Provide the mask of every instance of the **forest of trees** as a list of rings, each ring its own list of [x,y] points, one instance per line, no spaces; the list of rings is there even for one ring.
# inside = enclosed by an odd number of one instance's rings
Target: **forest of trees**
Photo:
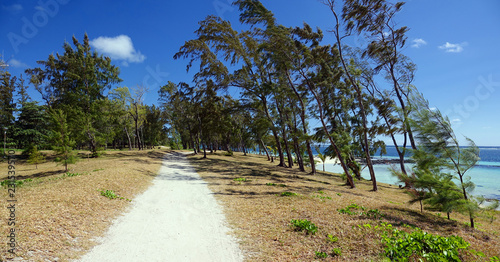
[[[46,61],[38,61],[39,67],[26,70],[26,76],[11,76],[4,65],[1,69],[0,96],[0,126],[5,127],[8,147],[16,148],[59,149],[63,155],[68,149],[87,149],[97,158],[104,148],[142,149],[162,144],[177,149],[192,149],[195,154],[218,150],[247,152],[256,148],[282,168],[296,167],[312,175],[316,173],[315,155],[313,148],[319,144],[329,144],[324,156],[336,158],[342,167],[347,186],[354,189],[364,167],[369,170],[373,191],[377,191],[377,182],[371,158],[378,151],[385,152],[384,138],[389,138],[399,155],[399,165],[392,171],[398,176],[414,199],[429,208],[448,213],[458,211],[470,214],[472,227],[480,202],[470,195],[471,181],[464,181],[464,173],[478,161],[478,149],[471,140],[467,150],[461,150],[448,119],[431,108],[413,84],[416,67],[403,53],[409,28],[398,26],[394,19],[404,4],[380,0],[345,0],[339,14],[336,0],[326,0],[322,3],[331,11],[334,41],[326,44],[323,31],[305,23],[300,27],[288,27],[279,23],[273,13],[256,0],[239,0],[232,3],[240,10],[240,32],[234,29],[230,22],[216,16],[209,16],[199,23],[195,38],[185,42],[173,58],[187,60],[187,70],[195,73],[192,82],[169,82],[160,88],[158,106],[146,106],[142,100],[149,87],[116,87],[121,81],[118,69],[109,58],[92,51],[86,34],[81,44],[74,36],[72,45],[64,42],[64,54],[49,55]],[[32,101],[26,92],[28,83],[41,94],[43,101]],[[365,39],[366,46],[349,46],[349,39],[353,36]],[[404,165],[409,150],[416,165],[411,171]],[[228,89],[240,91],[238,97],[229,96]],[[451,182],[453,177],[458,178],[459,184]],[[311,126],[311,122],[319,122],[320,126]]]
[[[82,44],[73,36],[73,45],[64,42],[64,54],[48,55],[47,60],[37,62],[41,67],[27,69],[25,76],[12,76],[5,65],[1,67],[0,116],[0,124],[6,133],[6,143],[9,148],[25,149],[36,145],[38,149],[51,149],[55,147],[69,146],[73,149],[88,149],[94,158],[99,155],[99,151],[108,148],[134,148],[141,149],[166,143],[166,135],[164,128],[164,115],[158,107],[145,105],[142,100],[147,88],[140,85],[134,88],[122,87],[111,88],[122,81],[119,77],[119,68],[113,65],[110,59],[91,50],[88,38],[85,34]],[[44,101],[33,101],[27,93],[28,84],[38,91]]]

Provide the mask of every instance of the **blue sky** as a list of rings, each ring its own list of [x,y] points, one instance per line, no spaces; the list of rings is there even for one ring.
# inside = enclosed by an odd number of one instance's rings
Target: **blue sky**
[[[167,82],[191,81],[191,75],[185,72],[186,60],[173,60],[173,56],[184,42],[195,37],[193,32],[198,28],[197,23],[208,15],[218,15],[230,21],[238,29],[238,11],[225,0],[159,1],[61,0],[0,0],[0,53],[10,63],[9,71],[17,76],[27,68],[37,66],[36,60],[45,60],[50,53],[62,52],[63,41],[71,41],[73,35],[82,41],[84,33],[88,34],[94,47],[101,53],[110,56],[121,69],[122,86],[134,87],[138,85],[146,85],[150,91],[146,97],[146,104],[156,103],[158,88]],[[436,107],[449,116],[459,137],[468,136],[481,146],[500,146],[500,56],[500,0],[465,1],[461,0],[454,1],[410,0],[396,18],[399,25],[409,27],[407,46],[404,51],[418,66],[414,83],[430,102],[431,106]],[[333,28],[332,15],[320,1],[310,0],[263,0],[264,5],[276,15],[278,22],[286,26],[300,26],[304,21],[315,27],[320,27],[325,33],[325,43],[333,43],[332,35],[325,31]],[[364,44],[361,40],[355,37],[349,40],[355,45]],[[33,99],[39,99],[39,95],[32,89],[30,93]]]

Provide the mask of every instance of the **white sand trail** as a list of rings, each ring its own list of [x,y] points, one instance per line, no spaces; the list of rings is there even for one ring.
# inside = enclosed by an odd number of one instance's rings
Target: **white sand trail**
[[[134,199],[130,210],[115,221],[100,243],[78,261],[84,262],[127,261],[218,261],[243,261],[243,256],[235,238],[229,235],[224,216],[212,193],[204,182],[189,164],[183,153],[173,153],[166,156],[158,176],[154,179],[154,184],[146,191]]]

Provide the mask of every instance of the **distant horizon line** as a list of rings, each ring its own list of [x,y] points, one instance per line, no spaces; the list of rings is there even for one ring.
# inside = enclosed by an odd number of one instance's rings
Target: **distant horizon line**
[[[478,148],[500,148],[500,145],[496,146],[483,146],[477,145]],[[331,144],[321,144],[320,142],[320,146],[327,146]],[[397,146],[391,145],[386,145],[386,147],[395,147]],[[411,148],[411,146],[407,145],[406,148]],[[402,145],[398,145],[398,147],[403,147]],[[462,147],[470,147],[468,146],[459,146]]]

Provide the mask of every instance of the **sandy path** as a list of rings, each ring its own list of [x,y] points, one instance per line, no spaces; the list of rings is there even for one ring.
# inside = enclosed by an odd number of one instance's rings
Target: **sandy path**
[[[109,229],[101,244],[95,247],[78,261],[100,262],[109,261],[207,261],[242,261],[243,257],[235,238],[226,233],[230,231],[225,225],[225,218],[212,193],[204,182],[194,170],[181,152],[167,155],[160,170],[160,174],[155,178],[154,183],[147,191],[133,200],[133,205],[129,212],[118,218]]]

